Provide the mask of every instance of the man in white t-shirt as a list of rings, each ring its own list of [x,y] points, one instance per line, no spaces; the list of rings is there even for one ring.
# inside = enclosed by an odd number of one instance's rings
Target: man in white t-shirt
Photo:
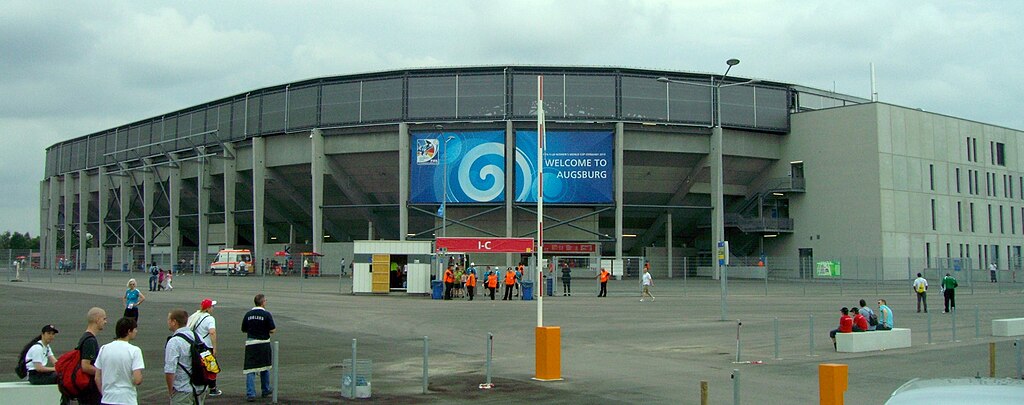
[[[95,379],[97,387],[100,391],[103,404],[138,405],[136,386],[141,385],[143,380],[142,371],[144,367],[143,355],[140,348],[130,343],[137,336],[137,322],[132,318],[120,318],[115,327],[116,339],[100,348],[95,364],[96,372]]]
[[[655,298],[650,291],[650,287],[653,287],[653,280],[651,275],[650,275],[648,267],[644,267],[644,272],[642,278],[642,295],[640,301],[643,302],[645,296],[649,296],[653,302]]]
[[[200,309],[189,316],[186,326],[198,335],[205,345],[211,349],[211,353],[216,357],[217,353],[217,338],[216,321],[212,314],[214,307],[218,302],[208,298],[201,301]],[[213,397],[219,396],[223,393],[216,387],[216,379],[209,385],[210,389],[209,397]]]
[[[917,312],[920,313],[921,312],[922,302],[924,307],[924,312],[927,313],[928,312],[927,307],[926,292],[927,294],[928,285],[927,281],[922,275],[922,273],[917,273],[917,278],[913,281],[912,287],[917,297]]]

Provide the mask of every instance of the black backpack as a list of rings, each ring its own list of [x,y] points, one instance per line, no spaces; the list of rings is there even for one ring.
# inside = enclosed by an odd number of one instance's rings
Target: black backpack
[[[193,332],[193,339],[182,333],[178,333],[168,338],[168,342],[172,338],[179,337],[187,342],[190,348],[189,352],[191,371],[187,369],[179,362],[178,365],[189,377],[191,385],[196,389],[202,390],[211,385],[215,384],[216,374],[207,371],[206,363],[204,362],[202,353],[212,350]]]
[[[28,350],[30,350],[32,346],[39,345],[41,346],[41,343],[37,341],[37,342],[27,348],[21,353],[16,365],[15,372],[19,379],[23,379],[27,377],[27,371],[26,367],[27,363],[25,358],[27,354]]]

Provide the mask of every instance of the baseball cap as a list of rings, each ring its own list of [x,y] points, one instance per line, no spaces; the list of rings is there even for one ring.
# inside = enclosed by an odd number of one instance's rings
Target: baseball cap
[[[207,298],[207,299],[202,300],[201,305],[201,309],[205,310],[216,305],[218,301],[212,300]]]
[[[59,333],[59,331],[51,324],[43,326],[41,332],[42,333],[52,332],[55,333]]]

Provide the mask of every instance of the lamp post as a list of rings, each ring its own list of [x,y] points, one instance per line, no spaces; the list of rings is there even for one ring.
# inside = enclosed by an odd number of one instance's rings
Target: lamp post
[[[454,136],[450,135],[444,139],[441,160],[442,158],[443,170],[443,192],[441,208],[442,216],[442,237],[446,237],[447,218],[447,209],[446,204],[447,200],[448,180],[449,175],[448,168],[447,152],[448,146],[448,142],[454,139]],[[439,136],[444,137],[443,129],[444,129],[442,125],[436,125],[435,127],[439,132]]]
[[[721,115],[721,88],[755,83],[760,80],[750,80],[743,82],[724,85],[724,80],[732,67],[740,63],[739,59],[730,59],[726,61],[728,68],[716,84],[713,79],[711,85],[699,83],[673,80],[666,77],[658,77],[658,82],[673,83],[709,87],[713,89],[714,113],[712,117],[712,131],[710,141],[710,154],[712,209],[712,232],[713,274],[719,275],[721,291],[721,321],[727,320],[727,277],[723,269],[725,260],[718,259],[718,252],[721,244],[724,252],[725,236],[724,215],[723,164],[722,142],[723,134]]]

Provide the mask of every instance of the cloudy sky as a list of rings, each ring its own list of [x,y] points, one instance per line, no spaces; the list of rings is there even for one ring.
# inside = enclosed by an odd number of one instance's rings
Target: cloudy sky
[[[827,2],[810,1],[541,1],[246,1],[93,1],[7,0],[0,15],[0,188],[0,230],[39,233],[39,182],[43,176],[45,148],[57,142],[249,90],[314,77],[406,68],[470,65],[527,64],[617,66],[722,73],[727,58],[742,59],[731,75],[794,83],[869,98],[871,62],[876,65],[877,87],[881,101],[1024,130],[1024,73],[1024,2],[871,1]]]

